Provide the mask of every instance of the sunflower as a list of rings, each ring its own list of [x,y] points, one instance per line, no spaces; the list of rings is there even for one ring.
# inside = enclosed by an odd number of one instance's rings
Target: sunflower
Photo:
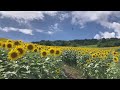
[[[60,56],[62,53],[60,49],[56,49],[55,52],[55,56]]]
[[[6,47],[6,43],[4,41],[2,44],[2,48],[5,48]]]
[[[111,64],[112,63],[108,63],[105,65],[109,67]]]
[[[118,52],[114,51],[113,54],[113,55],[117,56],[115,55],[118,55]]]
[[[5,42],[13,42],[13,40],[9,39]]]
[[[14,41],[14,45],[16,46],[20,45],[20,42],[18,41]]]
[[[18,46],[14,49],[17,50],[19,53],[19,57],[23,57],[21,56],[25,55],[26,51],[27,50],[23,47],[25,46],[19,45],[21,46]]]
[[[35,44],[33,45],[36,47],[39,45]]]
[[[19,43],[23,43],[23,41],[22,40],[18,40]]]
[[[50,54],[53,55],[55,54],[55,49],[54,48],[50,48],[49,51]]]
[[[6,49],[10,50],[11,49],[14,47],[12,42],[7,42],[6,45]]]
[[[113,60],[113,62],[118,63],[119,61],[118,57],[114,57]]]
[[[39,46],[38,48],[40,52],[42,48]]]
[[[40,53],[41,58],[42,57],[46,57],[48,54],[49,53],[45,50],[42,50]]]
[[[19,54],[18,51],[15,50],[11,50],[8,54],[8,59],[11,60],[17,60],[19,58]]]
[[[35,47],[34,44],[26,44],[26,46],[27,50],[32,51],[34,51]]]
[[[34,48],[34,50],[32,51],[37,52],[40,50],[37,48],[38,47]]]
[[[0,40],[0,48],[2,46],[2,42]]]
[[[92,54],[92,58],[95,58],[96,56],[96,54]]]

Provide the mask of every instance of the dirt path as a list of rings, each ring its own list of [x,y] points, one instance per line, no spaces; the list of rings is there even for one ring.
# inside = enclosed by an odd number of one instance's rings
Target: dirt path
[[[68,79],[83,79],[80,77],[80,73],[79,70],[77,70],[74,68],[65,64],[63,66],[64,73],[65,71],[66,76],[68,76]]]

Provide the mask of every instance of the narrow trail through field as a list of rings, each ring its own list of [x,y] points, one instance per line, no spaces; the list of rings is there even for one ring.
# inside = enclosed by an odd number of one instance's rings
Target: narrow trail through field
[[[79,70],[75,69],[75,68],[68,65],[64,64],[62,68],[63,68],[64,71],[66,76],[67,76],[68,79],[82,79],[82,76],[81,78]]]

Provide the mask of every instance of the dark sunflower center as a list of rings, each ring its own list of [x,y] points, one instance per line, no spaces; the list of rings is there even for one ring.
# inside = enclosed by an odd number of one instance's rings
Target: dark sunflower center
[[[56,53],[57,54],[61,53],[57,50]]]
[[[30,44],[28,47],[29,50],[32,50],[33,48],[32,44],[31,46]]]
[[[37,52],[37,49],[35,49],[34,52]]]
[[[23,49],[19,48],[17,49],[20,53],[21,55],[23,53]]]
[[[48,54],[45,52],[43,52],[42,55],[45,56]]]
[[[41,48],[38,49],[41,50]]]
[[[17,57],[17,53],[15,52],[14,51],[11,55],[12,58],[16,58]]]
[[[3,44],[3,47],[5,47],[5,44]]]
[[[17,41],[13,44],[18,45],[19,45],[19,42]]]
[[[50,53],[54,53],[54,50],[50,50]]]
[[[7,42],[11,42],[13,41],[9,41]]]
[[[10,48],[13,46],[10,44],[8,44],[7,47]]]

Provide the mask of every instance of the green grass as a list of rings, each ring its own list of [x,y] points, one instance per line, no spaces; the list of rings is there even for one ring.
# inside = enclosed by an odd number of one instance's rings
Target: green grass
[[[87,45],[83,46],[79,46],[82,47],[93,48],[97,48],[97,45]]]

